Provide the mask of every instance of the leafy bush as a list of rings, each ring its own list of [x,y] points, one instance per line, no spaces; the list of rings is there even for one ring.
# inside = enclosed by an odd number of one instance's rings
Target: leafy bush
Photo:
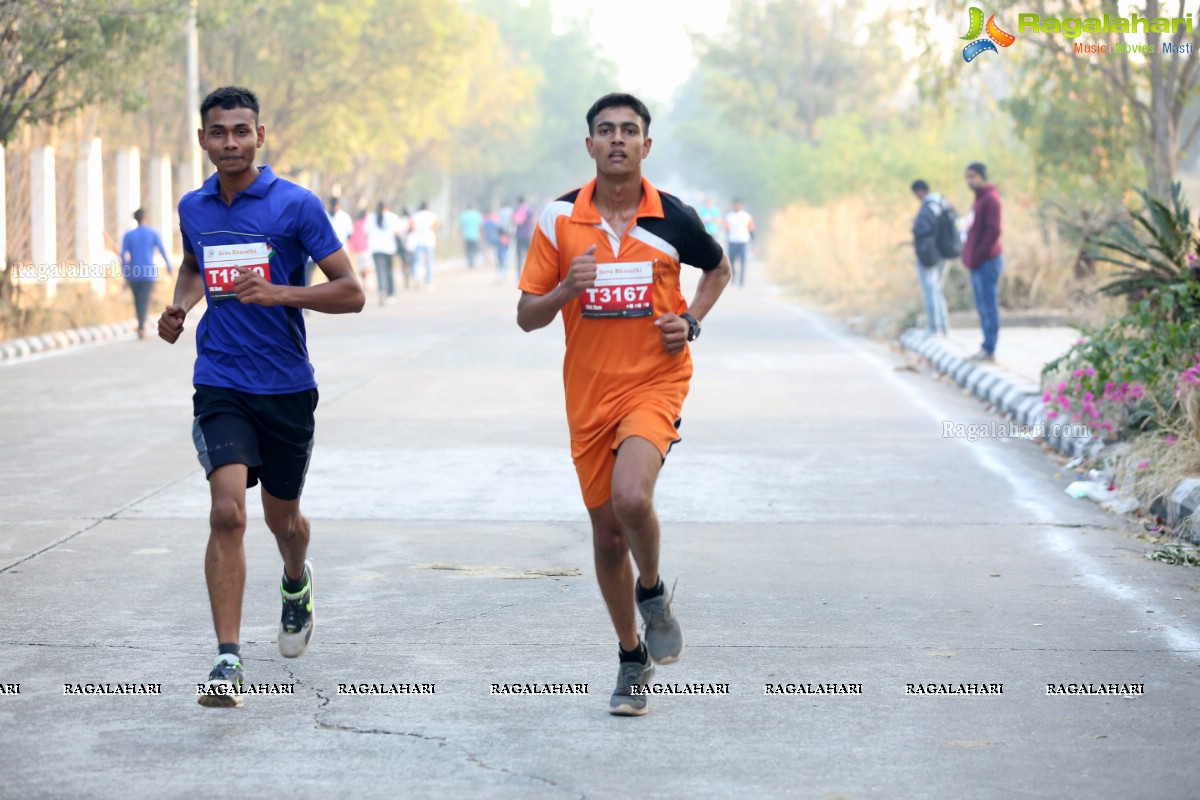
[[[1117,224],[1108,237],[1097,241],[1096,259],[1117,265],[1121,271],[1100,290],[1111,296],[1123,296],[1131,303],[1123,314],[1093,333],[1043,369],[1043,381],[1048,384],[1043,398],[1051,416],[1069,417],[1072,422],[1087,424],[1095,434],[1111,442],[1135,432],[1193,427],[1194,388],[1200,387],[1200,319],[1195,312],[1200,306],[1200,283],[1196,267],[1197,234],[1179,183],[1172,184],[1170,200],[1164,202],[1139,189],[1143,208],[1128,213],[1128,220]]]
[[[1069,352],[1044,367],[1043,375],[1050,385],[1043,398],[1054,416],[1070,417],[1071,421],[1086,424],[1098,435],[1108,440],[1120,439],[1127,432],[1162,427],[1167,420],[1180,414],[1183,390],[1200,380],[1200,370],[1195,369],[1200,353],[1200,319],[1180,318],[1173,312],[1200,304],[1200,284],[1193,282],[1169,284],[1135,303],[1127,312],[1075,345]]]
[[[1113,280],[1101,287],[1101,291],[1111,296],[1125,296],[1135,300],[1152,295],[1160,289],[1197,278],[1195,249],[1197,244],[1189,207],[1183,196],[1180,182],[1171,185],[1170,206],[1143,190],[1137,190],[1144,203],[1142,210],[1129,213],[1129,220],[1117,223],[1108,238],[1098,240],[1096,259],[1111,263],[1121,268]],[[1188,307],[1177,306],[1161,309],[1177,319],[1182,317]]]

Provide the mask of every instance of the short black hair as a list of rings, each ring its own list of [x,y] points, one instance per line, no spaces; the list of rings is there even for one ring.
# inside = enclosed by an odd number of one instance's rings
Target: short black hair
[[[979,174],[982,179],[987,180],[987,167],[981,162],[972,162],[965,168],[969,171],[973,171]]]
[[[201,104],[200,111],[202,125],[206,123],[206,116],[208,111],[218,106],[226,110],[240,108],[246,108],[253,112],[256,126],[258,121],[259,111],[259,105],[257,97],[251,90],[240,87],[229,86],[216,89],[207,95]]]
[[[928,192],[930,187],[926,181],[922,179],[917,179],[912,183],[911,188],[912,192],[924,191]]]
[[[133,213],[133,219],[140,224],[143,220],[145,216],[144,209],[138,207]]]
[[[629,93],[609,93],[597,100],[587,112],[586,119],[590,136],[594,134],[594,122],[599,113],[605,109],[617,107],[628,107],[635,111],[642,120],[643,124],[643,135],[648,137],[651,120],[650,112],[643,102]]]

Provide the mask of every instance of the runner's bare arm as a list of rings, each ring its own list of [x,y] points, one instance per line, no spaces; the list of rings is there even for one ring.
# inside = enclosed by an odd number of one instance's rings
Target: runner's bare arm
[[[158,323],[159,337],[170,343],[175,343],[182,332],[186,315],[204,296],[204,284],[195,255],[185,251],[180,265],[172,303],[163,311]]]
[[[545,327],[551,323],[565,304],[580,296],[587,288],[594,286],[596,277],[595,245],[592,245],[580,255],[573,259],[566,277],[555,289],[544,295],[539,295],[523,292],[518,304],[517,315],[518,324],[524,331],[528,332]]]
[[[325,283],[309,286],[296,286],[273,284],[256,272],[239,268],[240,274],[235,282],[238,300],[243,303],[253,303],[265,306],[284,305],[326,313],[356,313],[362,310],[365,303],[365,296],[345,249],[341,248],[317,262],[318,266],[328,279]]]
[[[699,282],[692,302],[687,311],[700,322],[715,303],[732,276],[732,270],[727,256],[723,255],[722,260],[717,268],[704,272]],[[654,323],[659,327],[664,347],[668,354],[674,355],[683,351],[686,345],[689,328],[688,322],[672,312],[667,312],[659,317]]]
[[[692,301],[689,305],[688,312],[699,321],[703,320],[720,296],[732,277],[732,268],[727,255],[723,255],[721,262],[717,268],[706,271],[702,274]]]

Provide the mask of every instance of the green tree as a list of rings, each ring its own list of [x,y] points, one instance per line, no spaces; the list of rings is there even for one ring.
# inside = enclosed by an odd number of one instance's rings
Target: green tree
[[[1049,32],[1018,32],[1016,11],[1003,11],[997,16],[1019,38],[1004,56],[1013,64],[1015,98],[1005,105],[1019,125],[1033,128],[1029,137],[1040,164],[1060,173],[1099,175],[1098,168],[1110,174],[1109,183],[1130,179],[1124,153],[1134,153],[1152,194],[1166,197],[1184,156],[1196,142],[1200,120],[1184,116],[1200,85],[1200,27],[1194,25],[1191,34],[1181,25],[1176,33],[1088,34],[1088,40],[1113,45],[1145,42],[1155,53],[1141,58],[1118,53],[1090,55],[1074,53],[1074,44],[1082,39]],[[965,26],[971,0],[947,0],[936,5],[933,13],[924,8],[914,13],[913,28],[924,42],[925,88],[941,94],[946,85],[961,79],[963,63],[955,48],[947,48],[942,26],[927,25],[931,13]],[[1133,11],[1112,0],[1030,0],[1019,11],[1065,20],[1125,16]],[[1148,0],[1136,12],[1144,18],[1183,17],[1187,12],[1185,0],[1176,3]],[[1162,44],[1191,45],[1190,53],[1174,55],[1162,53]]]
[[[588,106],[603,94],[617,90],[612,77],[617,67],[599,54],[597,46],[584,22],[571,23],[561,30],[557,29],[549,0],[530,0],[526,4],[503,0],[473,0],[473,9],[496,22],[501,36],[520,64],[530,69],[536,93],[524,104],[508,110],[528,117],[529,129],[525,139],[516,140],[492,136],[485,130],[475,143],[483,168],[471,188],[486,196],[511,198],[517,194],[551,196],[584,182],[591,173],[583,143],[587,133],[584,117]]]
[[[126,109],[138,108],[144,98],[136,87],[163,52],[172,35],[181,28],[186,15],[186,5],[151,0],[0,0],[0,144],[8,144],[21,124],[54,123],[92,103],[116,100]]]
[[[874,13],[868,18],[866,3],[858,0],[824,3],[813,0],[734,0],[730,13],[731,29],[728,36],[712,39],[699,39],[704,58],[713,69],[706,88],[722,100],[728,118],[737,118],[742,127],[758,133],[799,134],[812,145],[821,142],[820,121],[860,105],[863,97],[888,97],[889,71],[882,68],[899,57],[886,32],[892,15]]]

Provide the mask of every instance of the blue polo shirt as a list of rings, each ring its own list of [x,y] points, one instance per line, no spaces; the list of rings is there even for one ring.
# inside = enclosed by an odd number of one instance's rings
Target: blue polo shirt
[[[154,263],[153,256],[155,249],[161,254],[165,263],[170,271],[170,261],[158,232],[148,225],[140,224],[124,234],[122,242],[122,262],[123,276],[131,282],[148,281],[156,281],[158,277],[158,268]]]
[[[178,207],[184,251],[195,256],[204,276],[205,248],[267,247],[271,283],[303,287],[305,260],[320,261],[342,247],[320,200],[309,190],[275,175],[269,166],[262,166],[254,183],[227,205],[219,195],[218,176],[214,172],[200,188],[184,195]],[[233,389],[254,394],[282,394],[316,388],[314,372],[308,358],[304,318],[300,308],[243,304],[235,298],[214,299],[205,280],[207,308],[197,328],[197,355],[193,383]]]

